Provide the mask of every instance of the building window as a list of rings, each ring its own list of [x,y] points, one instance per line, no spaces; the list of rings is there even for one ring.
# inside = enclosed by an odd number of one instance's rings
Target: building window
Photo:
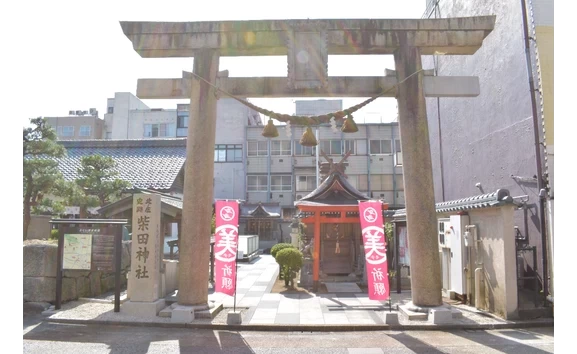
[[[370,176],[371,188],[372,191],[392,191],[393,189],[393,175],[386,174],[376,174]]]
[[[391,140],[370,140],[370,154],[391,154],[392,152],[392,147]]]
[[[268,187],[267,178],[267,176],[255,175],[250,175],[248,176],[247,177],[247,191],[251,191],[266,192]]]
[[[316,176],[298,176],[298,180],[296,187],[297,192],[306,191],[311,191],[315,190],[317,186],[316,183]]]
[[[108,114],[112,114],[114,111],[114,107],[110,106],[112,107],[107,107],[107,112]]]
[[[271,140],[271,155],[274,156],[290,156],[291,154],[291,147],[290,140]]]
[[[174,130],[175,126],[174,123],[159,123],[157,124],[144,124],[144,137],[162,137],[175,136],[176,134]]]
[[[344,140],[344,146],[343,155],[349,152],[350,151],[352,156],[353,155],[356,154],[355,145],[356,141],[351,139],[349,140]]]
[[[328,155],[341,155],[342,153],[342,141],[340,140],[322,140],[321,142],[320,140],[320,145],[321,151],[322,151]]]
[[[248,148],[247,153],[248,156],[268,156],[267,141],[259,141],[253,140],[255,141],[248,141],[247,144]]]
[[[276,175],[278,176],[271,176],[271,191],[292,191],[292,176],[288,175],[284,176],[280,176]]]
[[[81,126],[79,130],[79,136],[84,137],[90,137],[91,135],[91,126]]]
[[[242,145],[239,144],[235,145],[228,145],[220,144],[215,146],[214,162],[242,162]]]
[[[401,149],[401,141],[398,139],[396,139],[395,142],[395,152],[399,152],[403,151]]]
[[[179,111],[179,114],[177,118],[177,128],[188,128],[189,117],[188,114],[183,114],[181,115]]]
[[[316,151],[316,147],[309,147],[300,145],[299,140],[295,140],[294,143],[294,155],[297,156],[315,156]]]
[[[74,136],[74,126],[62,126],[60,130],[60,135],[64,137],[70,137]]]

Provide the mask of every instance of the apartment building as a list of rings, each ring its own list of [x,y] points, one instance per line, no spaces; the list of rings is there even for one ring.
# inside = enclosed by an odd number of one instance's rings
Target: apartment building
[[[177,104],[174,109],[158,108],[151,108],[134,95],[128,92],[116,92],[114,98],[107,99],[107,111],[104,117],[106,139],[131,139],[187,137],[189,114],[189,104]],[[217,131],[231,124],[241,126],[262,124],[258,113],[230,98],[224,98],[217,101]]]
[[[58,140],[83,140],[100,139],[104,138],[104,120],[98,117],[98,112],[93,107],[88,111],[69,111],[69,116],[53,117],[45,117],[47,122],[56,131]]]

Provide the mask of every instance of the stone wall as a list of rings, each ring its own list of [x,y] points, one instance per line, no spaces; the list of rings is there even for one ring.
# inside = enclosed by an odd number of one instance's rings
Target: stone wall
[[[46,215],[31,215],[31,220],[28,228],[27,235],[26,239],[30,240],[35,239],[50,239],[50,232],[51,228],[49,222],[52,218],[52,216]]]
[[[57,252],[58,248],[56,243],[37,242],[24,244],[23,251],[23,294],[24,302],[55,302],[56,290]],[[84,297],[91,297],[114,290],[115,282],[115,277],[113,272],[67,270],[63,272],[62,295],[63,302]],[[126,285],[126,274],[130,268],[130,247],[131,241],[124,241],[122,247],[121,284]]]

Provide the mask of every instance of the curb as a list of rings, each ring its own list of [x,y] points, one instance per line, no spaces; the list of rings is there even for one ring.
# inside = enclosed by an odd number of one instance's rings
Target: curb
[[[267,325],[240,325],[189,323],[184,324],[180,323],[129,322],[116,321],[83,320],[71,319],[53,319],[47,318],[43,322],[66,324],[126,326],[145,327],[179,328],[202,329],[244,331],[265,331],[288,332],[342,332],[395,330],[402,331],[418,330],[423,331],[468,330],[485,330],[508,329],[517,329],[543,327],[554,327],[554,319],[549,320],[539,321],[491,324],[458,324],[436,325]]]

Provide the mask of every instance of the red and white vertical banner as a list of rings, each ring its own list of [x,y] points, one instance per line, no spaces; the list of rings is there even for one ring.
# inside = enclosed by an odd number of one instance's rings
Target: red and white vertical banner
[[[234,295],[236,287],[236,263],[238,243],[238,202],[235,200],[231,201],[217,200],[215,203],[215,243],[214,247],[215,267],[215,291],[223,293],[231,296]]]
[[[359,201],[359,214],[365,253],[369,300],[387,300],[390,294],[388,272],[388,267],[386,253],[386,240],[383,226],[384,222],[382,214],[382,205],[380,201]]]

